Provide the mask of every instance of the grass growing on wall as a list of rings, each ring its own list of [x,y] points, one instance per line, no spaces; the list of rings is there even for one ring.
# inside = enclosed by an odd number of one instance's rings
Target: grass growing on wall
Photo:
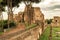
[[[37,26],[37,24],[32,24],[28,26],[29,25],[25,24],[26,28],[26,30],[28,30]]]

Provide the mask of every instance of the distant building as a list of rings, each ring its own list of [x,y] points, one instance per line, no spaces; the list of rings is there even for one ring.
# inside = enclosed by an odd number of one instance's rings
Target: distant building
[[[55,26],[60,26],[60,17],[56,16],[55,16],[52,21],[52,25]]]

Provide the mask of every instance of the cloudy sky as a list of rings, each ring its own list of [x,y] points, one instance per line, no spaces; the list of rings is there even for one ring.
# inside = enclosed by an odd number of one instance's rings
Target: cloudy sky
[[[39,4],[35,4],[34,2],[33,6],[36,7],[40,7],[41,10],[45,17],[45,19],[49,19],[54,17],[55,16],[60,16],[60,0],[42,0]],[[25,6],[23,3],[21,3],[19,8],[17,8],[14,10],[14,14],[16,14],[20,11],[23,11]],[[4,15],[4,19],[7,19],[7,14],[6,13],[2,14]],[[5,18],[5,16],[6,16],[6,17]]]

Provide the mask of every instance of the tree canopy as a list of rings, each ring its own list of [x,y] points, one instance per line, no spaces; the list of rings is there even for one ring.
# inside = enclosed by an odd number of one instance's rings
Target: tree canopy
[[[20,0],[23,1],[28,2],[32,2],[35,3],[33,2],[37,3],[41,1],[42,0]]]
[[[27,5],[28,4],[29,5],[31,3],[38,3],[42,0],[19,0],[25,3]]]
[[[46,19],[47,24],[51,24],[52,20],[53,19]]]
[[[3,1],[1,0],[0,0],[1,3]]]
[[[3,0],[0,0],[0,7],[0,11],[5,11],[3,5],[1,3]]]
[[[19,6],[17,5],[21,2],[18,0],[12,0],[12,5],[12,7]],[[1,3],[1,5],[5,6],[9,5],[7,4],[7,0],[4,0],[3,0]],[[9,0],[8,0],[10,3],[11,1]]]
[[[33,2],[38,3],[42,0],[12,0],[12,4],[12,7],[18,6],[19,3],[24,2],[28,3],[31,2],[35,3]],[[6,6],[7,5],[7,1],[7,0],[2,0],[4,1],[0,0],[1,1],[1,5]],[[8,0],[10,3],[11,1],[9,0]]]

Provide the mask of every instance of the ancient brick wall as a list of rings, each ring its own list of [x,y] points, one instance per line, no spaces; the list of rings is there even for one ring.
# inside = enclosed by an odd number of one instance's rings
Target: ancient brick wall
[[[52,26],[60,26],[60,17],[56,16],[55,16],[52,21]]]
[[[34,20],[38,20],[42,22],[44,21],[44,16],[41,11],[39,7],[34,7]]]
[[[24,32],[19,35],[17,35],[14,37],[10,39],[7,40],[37,40],[39,37],[39,33],[41,36],[41,30],[39,26],[36,27],[31,29]]]

